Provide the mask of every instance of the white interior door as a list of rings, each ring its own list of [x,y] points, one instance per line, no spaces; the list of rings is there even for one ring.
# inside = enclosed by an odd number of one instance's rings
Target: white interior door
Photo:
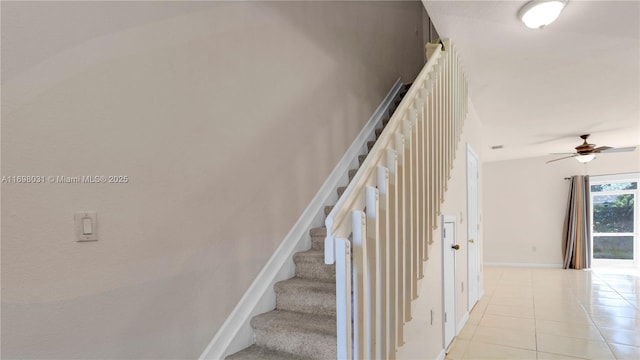
[[[479,299],[480,293],[480,279],[479,256],[479,215],[478,182],[479,178],[478,163],[478,158],[471,147],[467,144],[467,230],[468,280],[468,310],[470,311]]]
[[[456,333],[456,325],[455,306],[456,302],[455,285],[455,259],[456,251],[459,245],[455,243],[455,217],[443,217],[443,247],[442,245],[443,258],[443,345],[445,349],[450,345]]]

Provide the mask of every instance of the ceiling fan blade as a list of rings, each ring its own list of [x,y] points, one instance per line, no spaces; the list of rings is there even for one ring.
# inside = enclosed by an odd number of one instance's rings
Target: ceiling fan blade
[[[614,148],[610,148],[603,150],[602,150],[598,152],[605,153],[624,152],[628,152],[635,151],[636,147],[634,146],[635,147],[630,147]]]
[[[614,149],[611,147],[606,146],[603,146],[596,148],[591,151],[593,153],[599,153],[608,151],[610,149]]]
[[[575,155],[576,153],[574,152],[570,153],[564,152],[562,153],[549,153],[549,155]]]
[[[565,159],[572,158],[576,156],[578,156],[578,154],[573,154],[573,155],[560,158],[551,160],[546,162],[547,163],[549,163]]]

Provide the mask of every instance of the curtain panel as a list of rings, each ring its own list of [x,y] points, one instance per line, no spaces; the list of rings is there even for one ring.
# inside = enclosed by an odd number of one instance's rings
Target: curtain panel
[[[590,193],[589,176],[572,176],[566,215],[564,223],[563,236],[563,268],[568,269],[588,269],[591,265],[591,251],[592,253],[591,241]]]

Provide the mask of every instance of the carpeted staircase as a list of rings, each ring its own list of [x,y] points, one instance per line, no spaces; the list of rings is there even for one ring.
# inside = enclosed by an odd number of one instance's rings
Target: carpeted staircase
[[[326,228],[320,227],[310,229],[312,249],[294,254],[294,260],[296,268],[295,277],[275,284],[276,302],[276,309],[270,312],[258,315],[250,319],[255,336],[255,344],[226,358],[228,360],[312,359],[336,359],[336,308],[335,265],[324,265],[324,242],[326,235]],[[389,117],[382,123],[384,127],[409,88],[410,84],[403,87],[388,110]],[[351,169],[348,174],[350,182],[358,169]],[[338,197],[342,195],[347,186],[337,188]],[[376,139],[380,136],[383,128],[377,128]],[[361,154],[358,158],[361,165],[366,156]],[[329,214],[333,206],[327,206],[324,214]],[[370,151],[375,141],[371,141],[366,144]]]

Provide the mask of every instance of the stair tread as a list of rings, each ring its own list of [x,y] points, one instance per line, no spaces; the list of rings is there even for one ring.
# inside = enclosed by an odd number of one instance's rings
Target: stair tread
[[[335,316],[321,315],[316,314],[302,313],[280,310],[274,310],[270,312],[255,316],[251,320],[251,326],[257,329],[261,328],[264,329],[266,328],[278,330],[290,331],[298,333],[312,333],[324,336],[336,337],[336,320]]]
[[[275,291],[293,290],[301,292],[312,292],[335,293],[336,290],[335,286],[335,282],[330,281],[326,281],[315,279],[309,279],[294,277],[289,279],[281,281],[275,284]]]
[[[304,357],[272,349],[267,347],[257,345],[253,345],[245,349],[227,357],[226,356],[226,360],[296,360],[305,360],[310,358]]]

